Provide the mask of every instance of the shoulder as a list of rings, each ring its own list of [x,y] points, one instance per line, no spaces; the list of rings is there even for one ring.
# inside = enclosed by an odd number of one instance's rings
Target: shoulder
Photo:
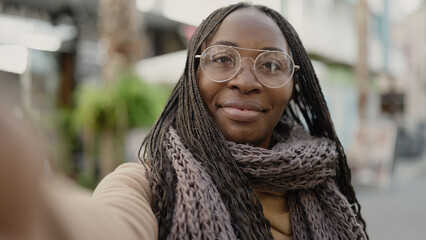
[[[117,229],[118,235],[125,236],[131,239],[158,239],[157,232],[158,228],[157,221],[151,207],[152,203],[152,196],[149,182],[146,177],[146,169],[142,164],[134,163],[125,163],[118,167],[101,181],[93,193],[92,198],[97,203],[98,207],[103,209],[103,214],[109,218],[111,226]],[[134,238],[129,237],[134,235]]]
[[[124,163],[118,167],[101,181],[95,190],[93,194],[93,198],[98,198],[113,191],[118,193],[137,194],[141,195],[145,199],[151,204],[152,199],[151,188],[150,190],[149,182],[146,177],[146,170],[145,166],[139,163]]]

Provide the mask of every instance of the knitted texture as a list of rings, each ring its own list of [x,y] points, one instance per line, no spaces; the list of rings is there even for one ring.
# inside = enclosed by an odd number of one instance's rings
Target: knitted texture
[[[271,149],[266,149],[227,141],[228,146],[240,169],[248,179],[251,185],[256,188],[286,193],[289,202],[294,239],[366,239],[362,226],[358,223],[357,218],[346,198],[341,194],[333,178],[336,174],[335,166],[338,155],[335,145],[331,140],[324,138],[317,138],[307,135],[302,127],[294,127],[285,139],[278,139],[278,143]],[[182,142],[174,129],[171,126],[164,142],[168,156],[171,159],[177,175],[176,205],[170,233],[167,239],[237,239],[230,219],[230,215],[209,175]]]
[[[167,141],[165,143],[167,150],[168,157],[173,160],[173,166],[176,171],[178,181],[176,191],[178,195],[170,234],[168,235],[168,239],[236,239],[231,223],[229,214],[218,192],[209,175],[203,169],[200,163],[194,159],[188,149],[182,144],[178,135],[175,130],[171,128],[169,133],[166,136]]]

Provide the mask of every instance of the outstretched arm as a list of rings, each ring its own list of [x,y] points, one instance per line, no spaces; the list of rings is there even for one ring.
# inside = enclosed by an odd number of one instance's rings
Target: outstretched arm
[[[81,189],[62,177],[49,177],[43,176],[43,157],[36,146],[35,135],[30,133],[32,129],[19,123],[0,108],[0,239],[41,239],[45,240],[68,239],[88,240],[97,239],[157,239],[158,226],[150,206],[151,194],[148,182],[145,177],[145,170],[142,164],[130,163],[124,164],[102,180],[92,195],[89,191]]]
[[[91,239],[157,239],[157,233],[158,231],[157,222],[150,206],[151,196],[149,184],[145,177],[143,165],[135,163],[127,163],[122,165],[103,179],[95,190],[92,197],[88,198],[85,194],[77,191],[73,191],[69,188],[62,190],[57,187],[52,187],[48,188],[49,196],[48,198],[49,204],[54,212],[53,217],[57,218],[57,222],[60,226],[64,226],[62,234],[78,240]]]

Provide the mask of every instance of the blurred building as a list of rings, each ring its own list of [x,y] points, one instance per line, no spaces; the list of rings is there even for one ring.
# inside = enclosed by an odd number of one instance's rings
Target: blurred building
[[[31,89],[40,87],[49,95],[57,97],[63,105],[71,105],[71,93],[77,84],[88,79],[94,80],[100,78],[100,68],[104,61],[105,55],[105,46],[99,38],[98,23],[98,0],[77,1],[61,0],[42,0],[38,1],[26,0],[0,0],[0,57],[0,73],[4,75],[4,80],[13,78],[16,85],[30,78]],[[144,28],[140,30],[146,37],[149,44],[145,51],[144,57],[158,55],[184,49],[186,40],[182,38],[183,24],[152,13],[146,12],[144,16],[145,20]]]
[[[64,1],[51,1],[47,0],[37,1],[20,0],[6,1],[1,0],[0,5],[0,45],[3,50],[0,54],[2,63],[0,67],[3,73],[7,72],[15,74],[13,78],[2,78],[2,81],[11,81],[21,86],[22,92],[21,96],[24,105],[31,107],[35,114],[40,110],[46,108],[51,109],[58,105],[71,105],[71,93],[76,83],[76,77],[77,49],[82,35],[83,25],[94,30],[95,25],[90,24],[97,13],[89,10],[94,8],[93,1],[85,1],[83,5],[68,4]]]
[[[404,93],[405,106],[403,116],[400,121],[401,130],[400,132],[401,140],[396,154],[403,157],[416,157],[424,155],[426,142],[426,1],[418,1],[422,3],[416,9],[412,10],[411,14],[397,22],[394,27],[392,32],[395,43],[401,48],[404,55],[407,68],[403,76],[397,79],[398,84],[396,84],[400,92]]]

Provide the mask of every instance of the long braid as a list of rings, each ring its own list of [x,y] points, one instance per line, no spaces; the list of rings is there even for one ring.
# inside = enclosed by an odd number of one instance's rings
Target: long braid
[[[263,215],[262,207],[247,179],[239,170],[227,146],[223,135],[205,107],[197,85],[196,72],[199,63],[195,61],[195,54],[199,53],[201,46],[214,31],[228,14],[240,8],[247,7],[256,7],[270,16],[278,25],[281,29],[288,42],[296,63],[302,66],[296,77],[295,92],[291,103],[282,116],[288,118],[298,123],[305,121],[312,135],[326,136],[337,141],[340,156],[337,179],[339,187],[350,203],[356,203],[358,207],[357,216],[364,223],[360,213],[360,208],[350,181],[350,173],[343,149],[335,133],[329,113],[316,76],[311,63],[296,33],[289,23],[276,12],[267,8],[240,3],[216,10],[198,27],[189,44],[187,61],[184,73],[177,84],[163,112],[143,142],[141,148],[145,147],[142,161],[148,166],[147,175],[150,181],[153,198],[153,210],[159,225],[159,239],[166,239],[170,231],[176,199],[176,173],[162,143],[170,125],[174,127],[184,143],[209,174],[229,212],[236,236],[240,239],[272,239],[269,222]]]
[[[181,85],[177,84],[161,115],[144,140],[139,151],[139,157],[141,154],[142,146],[145,146],[143,156],[141,160],[147,167],[147,177],[150,181],[150,186],[152,190],[153,203],[152,208],[158,222],[159,227],[159,239],[165,239],[169,233],[171,227],[173,216],[173,211],[176,200],[176,173],[164,150],[163,151],[160,147],[167,130],[164,126],[170,126],[172,123],[177,110],[176,106],[177,102],[179,89]]]

